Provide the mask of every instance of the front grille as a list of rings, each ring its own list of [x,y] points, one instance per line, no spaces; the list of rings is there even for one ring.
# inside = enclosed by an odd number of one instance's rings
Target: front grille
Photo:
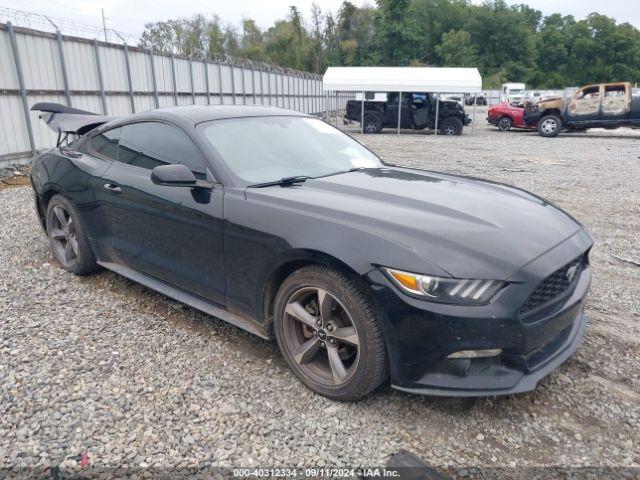
[[[526,301],[519,311],[521,315],[527,314],[546,305],[562,296],[569,291],[571,287],[575,286],[583,266],[583,255],[577,259],[569,263],[556,271],[540,282],[533,292]],[[569,274],[573,271],[573,275]]]

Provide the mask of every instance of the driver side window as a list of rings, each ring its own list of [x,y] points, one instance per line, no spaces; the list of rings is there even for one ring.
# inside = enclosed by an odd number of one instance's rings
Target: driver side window
[[[580,100],[595,99],[599,98],[599,86],[593,86],[595,87],[591,87],[580,90],[576,97],[576,98]]]
[[[120,135],[117,161],[149,170],[161,165],[174,164],[184,164],[191,170],[198,179],[206,180],[207,176],[206,161],[191,139],[182,131],[173,125],[157,122],[139,122],[125,125]]]

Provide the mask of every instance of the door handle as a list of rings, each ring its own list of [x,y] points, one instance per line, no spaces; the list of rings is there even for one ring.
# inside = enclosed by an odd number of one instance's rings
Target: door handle
[[[118,185],[110,183],[105,183],[103,186],[103,188],[111,192],[116,193],[121,193],[122,191],[121,187],[118,186]]]

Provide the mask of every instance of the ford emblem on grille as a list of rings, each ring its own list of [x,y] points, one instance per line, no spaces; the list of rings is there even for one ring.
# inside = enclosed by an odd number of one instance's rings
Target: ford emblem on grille
[[[567,270],[566,275],[566,279],[570,282],[572,282],[576,275],[579,267],[578,263],[571,265]]]

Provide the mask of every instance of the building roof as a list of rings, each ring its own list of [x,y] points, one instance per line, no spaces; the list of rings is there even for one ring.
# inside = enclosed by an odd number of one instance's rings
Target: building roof
[[[482,88],[482,79],[477,68],[448,68],[426,67],[329,67],[323,77],[323,87],[325,91],[415,92],[446,93],[479,93]]]

